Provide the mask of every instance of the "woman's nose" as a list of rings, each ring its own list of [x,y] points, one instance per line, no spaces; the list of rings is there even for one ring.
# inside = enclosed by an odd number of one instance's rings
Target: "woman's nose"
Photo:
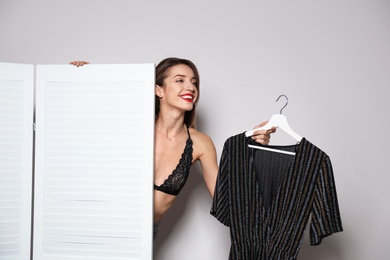
[[[195,87],[194,83],[190,82],[186,84],[186,88],[191,91],[194,92],[196,91],[196,85]]]

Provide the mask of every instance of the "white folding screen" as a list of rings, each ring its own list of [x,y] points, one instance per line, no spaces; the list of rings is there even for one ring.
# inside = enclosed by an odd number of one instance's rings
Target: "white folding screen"
[[[35,172],[34,235],[33,258],[38,260],[53,259],[105,259],[109,260],[122,259],[152,259],[152,228],[153,220],[152,209],[153,195],[154,95],[154,64],[134,64],[130,65],[89,65],[79,68],[67,65],[37,65]]]
[[[33,126],[33,105],[34,95],[33,91],[34,69],[33,65],[20,64],[0,63],[0,259],[5,260],[23,260],[30,259],[31,229],[32,176]]]

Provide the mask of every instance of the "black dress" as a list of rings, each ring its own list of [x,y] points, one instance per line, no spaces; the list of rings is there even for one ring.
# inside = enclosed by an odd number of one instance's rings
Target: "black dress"
[[[230,137],[225,143],[220,161],[219,169],[211,213],[222,223],[230,228],[231,244],[229,259],[236,260],[289,260],[296,259],[304,236],[306,225],[310,219],[310,240],[312,245],[319,245],[323,238],[332,234],[343,230],[340,215],[333,172],[330,159],[325,153],[304,138],[297,145],[288,147],[278,147],[286,150],[293,149],[297,153],[293,156],[250,148],[248,144],[258,145],[243,133]]]

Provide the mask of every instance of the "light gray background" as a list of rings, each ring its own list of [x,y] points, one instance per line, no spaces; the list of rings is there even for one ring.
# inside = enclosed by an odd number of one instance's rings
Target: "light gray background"
[[[187,1],[183,0],[150,1],[114,0],[0,0],[0,62],[39,64],[65,64],[72,60],[84,59],[96,64],[125,63],[156,63],[168,56],[188,58],[197,64],[201,77],[201,95],[197,122],[198,128],[213,138],[219,157],[225,140],[232,135],[251,129],[260,122],[268,119],[284,105],[284,99],[274,102],[281,93],[287,95],[290,102],[283,112],[288,118],[293,129],[326,152],[332,158],[341,212],[345,231],[327,238],[317,247],[310,247],[306,237],[299,255],[300,260],[377,259],[388,259],[390,252],[389,242],[390,226],[388,222],[390,211],[389,171],[388,162],[389,158],[390,42],[390,0],[273,1],[269,0],[212,1],[208,0]],[[155,260],[198,259],[227,259],[230,241],[228,229],[214,219],[209,213],[211,201],[202,179],[199,165],[195,165],[188,183],[171,211],[162,222],[158,239],[155,244]],[[280,131],[273,136],[273,143],[289,143],[294,142]]]

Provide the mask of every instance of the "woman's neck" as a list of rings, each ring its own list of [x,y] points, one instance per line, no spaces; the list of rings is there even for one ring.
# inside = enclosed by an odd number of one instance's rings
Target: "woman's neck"
[[[156,122],[156,130],[160,131],[169,141],[180,135],[183,131],[184,127],[184,115],[180,117],[176,117],[176,118],[171,116],[169,117],[165,117],[160,114],[157,119]]]

